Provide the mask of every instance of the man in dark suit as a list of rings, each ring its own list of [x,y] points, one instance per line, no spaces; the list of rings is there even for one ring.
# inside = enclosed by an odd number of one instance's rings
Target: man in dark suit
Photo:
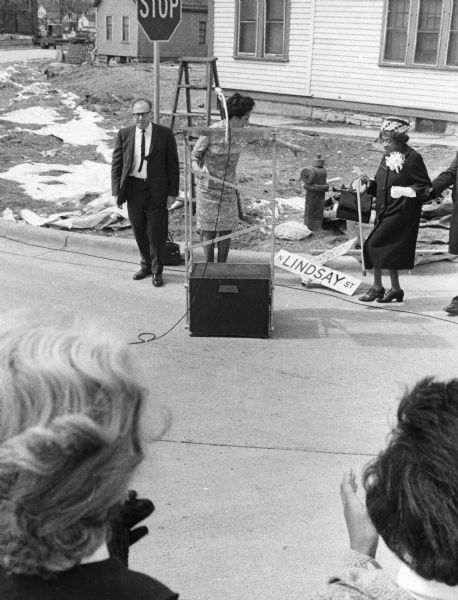
[[[112,193],[118,206],[127,201],[128,214],[141,256],[141,268],[133,277],[136,281],[153,274],[153,285],[158,288],[164,284],[162,275],[165,256],[165,246],[168,233],[168,212],[167,205],[175,201],[179,191],[179,165],[175,137],[170,129],[152,122],[151,102],[147,99],[139,98],[132,102],[131,108],[135,124],[129,127],[123,128],[118,132],[112,159]]]

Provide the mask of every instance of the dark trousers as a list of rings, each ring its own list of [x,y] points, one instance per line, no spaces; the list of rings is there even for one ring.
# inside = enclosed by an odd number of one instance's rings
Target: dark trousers
[[[166,200],[158,202],[152,198],[146,181],[133,177],[129,177],[126,190],[128,214],[136,241],[141,257],[141,270],[150,271],[154,274],[162,274],[165,257],[165,247],[168,234],[168,211],[166,207]]]

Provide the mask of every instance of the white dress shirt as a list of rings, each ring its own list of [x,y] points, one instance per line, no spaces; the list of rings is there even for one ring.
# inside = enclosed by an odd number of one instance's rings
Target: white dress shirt
[[[131,170],[129,175],[135,177],[142,179],[146,179],[147,175],[147,161],[144,161],[141,171],[137,171],[141,163],[141,148],[142,130],[138,127],[136,127],[135,130],[134,153],[134,157]],[[152,126],[151,121],[145,131],[145,155],[148,155],[150,147],[152,135]]]
[[[458,586],[449,586],[444,583],[432,580],[430,581],[424,579],[416,573],[405,564],[402,564],[398,573],[397,580],[397,585],[407,591],[415,598],[419,600],[425,600],[430,598],[436,600],[456,600],[458,597]]]

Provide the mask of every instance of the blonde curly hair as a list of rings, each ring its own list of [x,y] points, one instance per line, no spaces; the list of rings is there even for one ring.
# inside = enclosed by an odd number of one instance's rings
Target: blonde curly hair
[[[104,541],[109,510],[124,497],[133,471],[143,458],[139,434],[139,418],[145,393],[132,374],[126,345],[93,325],[86,325],[80,318],[54,325],[28,321],[20,323],[14,320],[0,328],[0,565],[8,573],[46,577],[73,567],[96,550]]]

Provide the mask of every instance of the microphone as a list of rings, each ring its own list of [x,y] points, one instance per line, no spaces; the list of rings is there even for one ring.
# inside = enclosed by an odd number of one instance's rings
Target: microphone
[[[229,139],[229,121],[226,101],[222,88],[218,87],[214,88],[215,93],[221,102],[222,102],[225,115],[225,142],[228,143]]]

